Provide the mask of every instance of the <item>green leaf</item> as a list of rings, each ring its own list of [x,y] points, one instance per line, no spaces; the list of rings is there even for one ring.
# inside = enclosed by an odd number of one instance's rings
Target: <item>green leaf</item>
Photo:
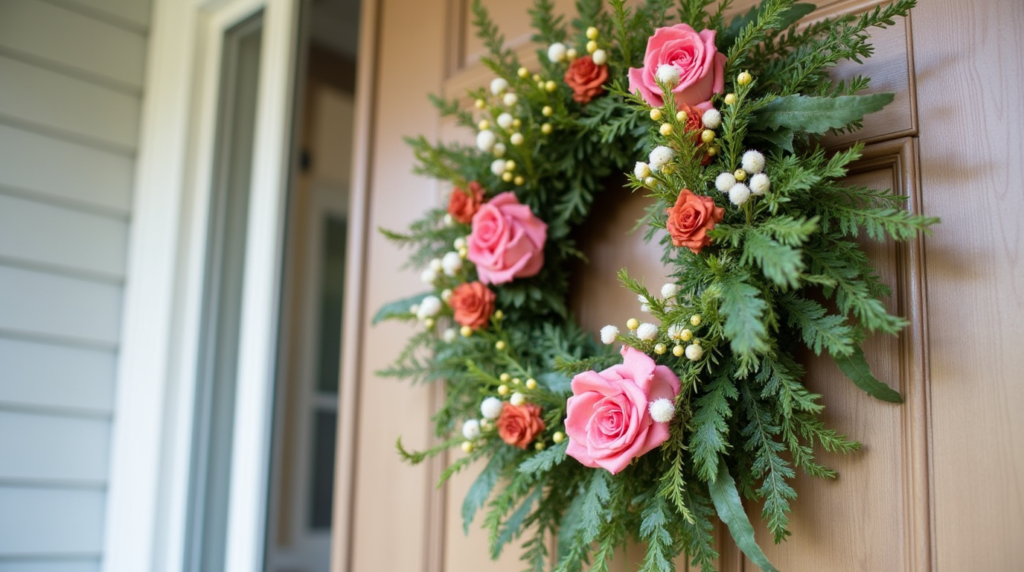
[[[750,560],[765,572],[779,572],[776,568],[772,565],[756,542],[753,528],[743,508],[735,483],[724,462],[719,462],[719,471],[716,479],[708,483],[709,492],[720,518],[728,527],[737,545]]]
[[[845,375],[849,378],[860,388],[877,399],[893,403],[902,403],[903,399],[899,393],[874,377],[871,373],[862,349],[857,345],[849,356],[833,356],[834,360]]]
[[[780,23],[778,27],[779,30],[785,30],[816,9],[815,4],[805,3],[796,3],[780,15]]]
[[[779,129],[750,133],[751,138],[758,138],[766,141],[784,151],[792,153],[794,152],[793,142],[794,138],[794,132],[790,129]]]
[[[801,259],[800,251],[789,246],[780,243],[756,229],[750,229],[746,232],[740,263],[746,265],[756,261],[764,276],[780,287],[796,288],[799,284],[804,265]]]
[[[491,558],[497,560],[500,556],[502,548],[509,542],[521,534],[524,522],[531,512],[534,504],[540,499],[544,489],[538,486],[521,504],[517,510],[505,521],[497,538],[491,547]]]
[[[727,421],[734,413],[729,401],[737,399],[738,393],[729,376],[729,369],[723,369],[721,373],[708,384],[706,393],[697,398],[694,403],[695,408],[693,417],[691,421],[692,429],[690,444],[694,466],[699,477],[706,481],[712,480],[717,472],[721,456],[729,446],[727,433],[729,429]]]
[[[518,466],[518,471],[522,473],[535,473],[546,472],[550,470],[555,466],[562,463],[566,457],[566,451],[568,444],[567,440],[559,444],[555,445],[528,458]]]
[[[759,126],[769,129],[790,129],[809,133],[822,134],[830,130],[843,128],[861,121],[866,114],[880,110],[894,99],[894,94],[890,93],[829,97],[812,97],[801,95],[792,95],[778,98],[767,104],[763,110],[758,113],[756,119]]]
[[[747,277],[740,273],[735,272],[726,275],[721,282],[721,313],[725,316],[724,332],[730,343],[732,350],[740,356],[749,356],[754,353],[762,353],[768,350],[766,327],[762,319],[767,306],[766,302],[761,298],[760,291],[746,282]]]
[[[506,460],[506,454],[502,454],[502,450],[498,450],[493,456],[467,492],[461,510],[463,522],[464,533],[468,534],[470,525],[477,511],[485,504],[498,480]]]
[[[427,296],[433,294],[430,292],[424,292],[389,303],[380,308],[374,316],[371,323],[375,325],[382,321],[395,318],[401,318],[408,317],[412,314],[410,308],[414,305],[418,304]]]

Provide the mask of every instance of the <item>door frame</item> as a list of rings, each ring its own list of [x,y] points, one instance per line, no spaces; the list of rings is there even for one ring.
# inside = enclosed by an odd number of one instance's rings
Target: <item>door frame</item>
[[[154,5],[135,180],[135,196],[129,248],[112,444],[103,563],[104,571],[178,571],[184,568],[200,330],[221,59],[221,39],[228,28],[263,10],[263,25],[238,356],[225,570],[260,570],[264,555],[285,198],[291,182],[293,116],[299,0],[155,0]]]

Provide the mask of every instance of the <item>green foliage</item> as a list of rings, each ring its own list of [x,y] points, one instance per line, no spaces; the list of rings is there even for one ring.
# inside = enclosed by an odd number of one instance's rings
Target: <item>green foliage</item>
[[[860,344],[873,332],[896,334],[907,322],[886,310],[888,289],[857,240],[905,241],[927,232],[937,219],[914,213],[900,194],[843,183],[862,155],[862,145],[826,151],[820,136],[859,128],[865,116],[892,101],[892,94],[861,95],[870,80],[860,76],[836,82],[826,74],[839,60],[870,57],[869,28],[894,25],[915,3],[902,0],[866,12],[798,25],[815,7],[792,0],[767,0],[726,22],[730,0],[578,0],[573,16],[556,14],[553,0],[534,0],[530,13],[540,63],[521,76],[518,60],[480,0],[472,0],[473,23],[486,51],[481,61],[517,95],[511,104],[485,86],[468,92],[476,106],[464,107],[459,97],[431,98],[439,114],[475,133],[487,127],[505,151],[417,138],[407,139],[417,160],[415,172],[461,190],[474,181],[485,189],[484,201],[509,191],[548,225],[543,267],[536,275],[490,286],[502,315],[462,337],[447,304],[429,321],[418,321],[411,306],[479,278],[470,259],[451,274],[426,272],[430,291],[385,305],[372,319],[414,322],[418,327],[381,375],[444,385],[444,399],[433,418],[436,445],[419,452],[395,444],[402,459],[414,465],[456,446],[466,449],[441,475],[441,482],[479,462],[484,465],[461,505],[465,531],[480,512],[495,558],[512,542],[521,543],[523,565],[534,571],[606,571],[618,547],[630,541],[647,545],[640,571],[667,572],[680,552],[706,572],[715,570],[716,519],[725,523],[742,551],[764,571],[775,570],[756,543],[741,498],[762,503],[761,518],[777,543],[787,537],[795,471],[826,479],[837,474],[816,459],[816,450],[848,454],[860,444],[824,425],[821,396],[807,389],[797,354],[804,347],[835,360],[845,375],[874,398],[899,403],[900,395],[871,374]],[[667,440],[614,475],[572,460],[565,426],[573,376],[587,370],[601,371],[622,361],[614,346],[601,344],[575,322],[570,309],[572,272],[587,260],[576,241],[602,192],[641,192],[649,202],[637,229],[663,248],[662,259],[678,291],[662,297],[660,288],[619,273],[619,282],[645,305],[642,321],[660,324],[653,340],[622,330],[616,341],[634,347],[677,375],[681,383]],[[650,105],[628,89],[627,68],[642,66],[647,41],[656,29],[679,22],[716,31],[717,50],[726,55],[726,88],[709,101],[723,116],[710,141],[703,140],[669,97],[658,110],[662,118],[652,122]],[[436,207],[403,230],[381,230],[395,246],[408,249],[411,269],[437,268],[442,257],[460,248],[472,229]],[[524,450],[503,442],[492,419],[480,424],[480,436],[461,432],[466,420],[481,421],[481,401],[513,393],[540,407],[545,427]],[[567,62],[550,62],[546,47],[559,41],[583,54],[591,26],[608,58],[609,79],[601,96],[581,104],[562,80]],[[722,213],[699,252],[672,244],[668,212],[684,189],[689,189]],[[763,153],[765,165],[738,175],[748,186],[760,169],[771,185],[737,205],[715,188],[718,175],[742,170],[744,153],[753,148]],[[633,167],[660,144],[675,153],[668,165],[637,176]],[[508,129],[498,126],[502,112],[519,121]],[[739,72],[749,72],[752,80],[739,85]],[[513,131],[524,137],[520,145],[511,144]],[[557,537],[557,550],[549,554],[550,537]]]
[[[770,563],[754,539],[754,533],[753,528],[744,510],[734,481],[725,464],[721,462],[716,478],[708,483],[710,494],[714,502],[718,515],[727,526],[741,551],[764,572],[779,572]]]
[[[755,121],[759,127],[771,130],[799,130],[813,134],[821,134],[859,124],[865,115],[880,110],[894,99],[892,92],[867,95],[847,95],[835,97],[812,97],[801,95],[791,95],[774,99],[762,108],[755,117]]]
[[[858,345],[849,355],[836,357],[836,362],[845,375],[851,379],[858,387],[879,400],[895,403],[902,403],[903,399],[899,393],[875,378],[871,373],[862,349]]]

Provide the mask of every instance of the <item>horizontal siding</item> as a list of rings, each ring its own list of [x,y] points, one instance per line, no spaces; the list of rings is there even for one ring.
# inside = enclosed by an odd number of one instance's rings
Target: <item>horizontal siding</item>
[[[116,353],[111,350],[96,350],[0,338],[0,362],[2,369],[0,380],[0,410],[5,406],[24,407],[39,409],[62,409],[81,410],[102,414],[110,414],[113,408],[114,382],[116,367]]]
[[[0,47],[30,56],[34,60],[39,60],[115,82],[140,93],[142,87],[145,52],[145,37],[139,33],[126,30],[73,11],[39,0],[4,0],[2,17],[0,21]]]
[[[128,226],[126,221],[71,209],[8,196],[0,195],[0,257],[41,264],[101,275],[118,280],[123,279],[125,268]]]
[[[44,555],[63,555],[87,557],[98,556],[102,550],[102,536],[105,493],[99,490],[9,486],[0,486],[0,547],[0,561]]]
[[[13,121],[52,130],[130,154],[136,147],[140,108],[140,97],[111,89],[6,57],[0,56],[0,117],[0,123],[9,124]]]
[[[147,29],[150,25],[151,9],[150,0],[51,0],[52,2],[78,9],[99,19],[106,17],[119,21],[129,22],[139,29]]]
[[[105,509],[115,397],[116,366],[134,178],[134,164],[144,83],[151,0],[0,0],[0,572],[99,572],[101,568]]]
[[[115,347],[118,342],[121,311],[121,287],[92,281],[9,267],[0,266],[0,330],[39,336],[73,340],[100,346]]]
[[[0,192],[13,191],[43,199],[87,207],[96,207],[124,214],[129,213],[133,172],[133,160],[126,156],[0,124]]]
[[[100,563],[98,558],[89,558],[85,559],[75,558],[70,560],[66,559],[58,560],[41,560],[33,559],[28,561],[21,559],[13,561],[0,560],[0,572],[100,572]]]
[[[110,421],[105,419],[73,418],[51,415],[5,411],[0,407],[0,482],[35,480],[93,484],[106,482],[108,470],[110,439]]]

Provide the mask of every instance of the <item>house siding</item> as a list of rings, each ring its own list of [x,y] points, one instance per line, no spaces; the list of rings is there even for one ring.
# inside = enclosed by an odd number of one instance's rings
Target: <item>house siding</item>
[[[114,405],[115,366],[118,353],[133,179],[150,15],[150,0],[3,0],[0,4],[0,572],[92,572],[100,570]]]

